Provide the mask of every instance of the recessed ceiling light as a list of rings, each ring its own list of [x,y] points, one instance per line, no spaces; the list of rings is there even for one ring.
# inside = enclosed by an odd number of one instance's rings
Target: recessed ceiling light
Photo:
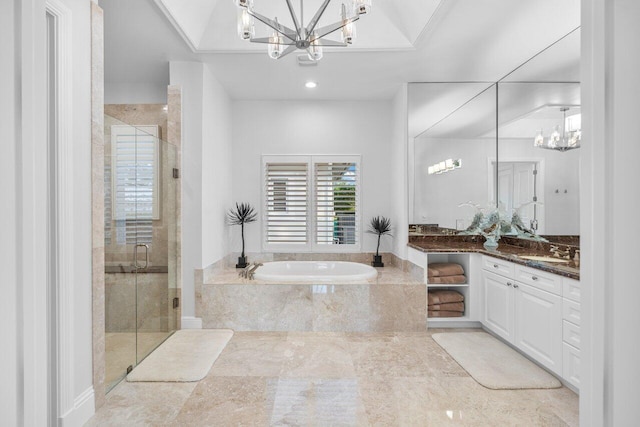
[[[305,83],[305,87],[310,89],[315,88],[317,87],[317,83],[312,81],[309,81]]]

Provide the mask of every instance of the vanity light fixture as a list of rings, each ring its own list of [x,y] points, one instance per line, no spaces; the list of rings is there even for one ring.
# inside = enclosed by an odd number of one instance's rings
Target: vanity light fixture
[[[560,126],[556,125],[549,138],[545,140],[542,128],[538,133],[534,139],[534,146],[539,148],[555,150],[563,152],[574,149],[580,148],[581,138],[581,114],[574,114],[567,117],[567,112],[571,108],[567,107],[561,107],[560,110],[563,114],[562,131],[560,130]]]
[[[241,39],[256,43],[268,44],[268,55],[273,59],[279,59],[299,49],[306,51],[310,60],[319,61],[323,56],[323,47],[345,47],[353,43],[356,35],[355,23],[360,17],[371,11],[372,0],[350,0],[349,8],[343,3],[340,10],[339,21],[329,25],[317,28],[317,25],[325,12],[331,0],[324,0],[312,19],[305,26],[304,17],[303,0],[300,0],[299,17],[294,10],[291,0],[285,0],[293,23],[293,29],[280,23],[277,18],[271,19],[253,10],[254,0],[233,0],[239,9],[238,18],[238,34]],[[254,19],[258,20],[274,31],[269,37],[255,37]],[[342,33],[340,41],[332,40],[324,38],[338,30]]]
[[[428,167],[428,174],[431,175],[436,174],[440,174],[446,172],[448,172],[461,167],[462,163],[462,159],[446,159],[446,160],[436,163],[433,165]]]

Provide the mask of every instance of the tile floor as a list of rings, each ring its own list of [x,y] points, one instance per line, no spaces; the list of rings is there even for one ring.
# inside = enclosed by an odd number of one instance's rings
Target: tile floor
[[[86,425],[93,426],[163,425],[180,426],[370,426],[435,426],[458,425],[481,426],[578,426],[578,396],[567,388],[548,390],[489,390],[479,385],[445,352],[431,339],[430,334],[440,331],[434,329],[427,332],[405,333],[241,332],[236,333],[205,378],[197,383],[119,383],[107,397],[107,402]]]
[[[127,366],[135,364],[136,360],[141,360],[145,357],[155,348],[161,344],[164,340],[170,336],[170,332],[128,332],[107,332],[105,335],[105,383],[108,390],[126,374]]]

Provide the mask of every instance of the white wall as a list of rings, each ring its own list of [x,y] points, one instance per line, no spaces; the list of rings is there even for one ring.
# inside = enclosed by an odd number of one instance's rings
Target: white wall
[[[0,50],[3,54],[3,59],[0,63],[0,101],[0,127],[3,131],[4,142],[0,159],[0,190],[5,208],[0,210],[0,224],[3,224],[2,239],[0,239],[0,265],[3,272],[3,298],[0,298],[0,316],[3,326],[0,330],[0,340],[5,346],[5,350],[0,352],[0,365],[4,367],[0,372],[0,410],[4,423],[13,426],[18,425],[21,415],[22,397],[18,394],[23,379],[20,373],[19,339],[22,333],[18,322],[19,308],[17,217],[17,205],[18,191],[16,177],[18,166],[16,157],[18,145],[17,135],[19,88],[16,61],[15,37],[20,25],[16,18],[15,2],[0,2]]]
[[[224,89],[215,78],[207,66],[205,68],[203,87],[202,173],[202,251],[201,266],[205,267],[225,257],[229,251],[229,228],[225,223],[226,211],[232,203],[231,190],[232,150],[232,133],[231,102]]]
[[[46,130],[45,65],[45,38],[44,34],[45,0],[30,2],[2,2],[0,11],[3,60],[1,80],[3,98],[1,102],[2,129],[6,142],[3,146],[2,165],[2,196],[7,208],[2,211],[3,237],[0,242],[3,275],[4,279],[2,314],[3,318],[2,341],[7,347],[2,353],[3,376],[0,386],[2,420],[8,425],[46,425],[47,409],[47,378],[51,369],[47,362],[47,225],[48,219],[47,202],[48,188]],[[60,408],[65,422],[82,424],[87,420],[76,414],[78,398],[92,391],[91,234],[91,185],[90,0],[61,0],[62,4],[69,9],[71,16],[73,43],[71,47],[72,57],[71,115],[74,125],[70,136],[74,149],[72,164],[74,203],[70,210],[75,228],[73,241],[69,242],[74,259],[72,288],[74,309],[72,323],[71,343],[73,362],[70,382],[62,385],[73,396],[69,407]]]
[[[193,317],[195,313],[194,269],[201,269],[221,259],[229,252],[227,243],[228,231],[224,224],[224,212],[230,202],[231,121],[230,114],[230,100],[207,66],[196,62],[170,62],[170,75],[171,85],[178,85],[182,87],[182,188],[182,269],[183,273],[182,306],[182,317]]]
[[[408,172],[407,168],[408,156],[408,122],[407,118],[408,100],[408,86],[404,83],[392,100],[392,128],[390,156],[391,164],[390,193],[391,217],[394,222],[393,239],[392,252],[401,259],[407,259],[407,251],[409,216],[408,207]]]
[[[233,131],[232,172],[233,202],[248,202],[257,207],[260,213],[262,209],[261,154],[361,154],[362,192],[361,196],[363,228],[367,228],[370,218],[377,215],[391,216],[395,211],[392,206],[391,193],[392,111],[390,102],[380,101],[359,102],[309,101],[233,101]],[[262,250],[261,218],[256,222],[247,226],[245,233],[247,252],[258,252]],[[364,232],[362,251],[376,251],[376,237]],[[238,253],[241,248],[239,230],[234,229],[231,250]],[[380,251],[391,251],[392,240],[383,238]],[[394,224],[398,224],[397,219],[393,218]]]
[[[105,81],[105,104],[167,104],[167,84],[150,82],[152,83],[137,82],[133,83],[123,82],[113,82]]]
[[[581,182],[581,229],[583,233],[581,239],[582,336],[581,407],[581,426],[622,426],[635,425],[640,417],[637,392],[640,381],[640,366],[637,355],[640,339],[637,328],[640,323],[638,272],[637,224],[640,207],[640,169],[637,164],[640,153],[637,136],[640,132],[640,122],[637,116],[637,104],[640,97],[640,87],[637,83],[637,71],[640,67],[640,52],[631,42],[640,39],[640,4],[635,0],[618,0],[612,1],[582,0],[582,38],[583,135]]]

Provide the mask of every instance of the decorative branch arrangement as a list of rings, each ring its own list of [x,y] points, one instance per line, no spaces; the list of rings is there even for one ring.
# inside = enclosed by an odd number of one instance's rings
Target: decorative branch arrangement
[[[379,250],[381,238],[384,235],[391,235],[391,220],[383,216],[376,216],[371,219],[370,226],[369,230],[366,232],[373,234],[377,234],[378,238],[377,243],[376,253],[372,262],[372,266],[377,267],[384,267],[384,263],[382,262],[382,258],[379,254]]]
[[[236,207],[229,210],[227,214],[227,221],[229,225],[240,225],[241,227],[242,248],[241,257],[238,258],[238,264],[236,264],[236,268],[244,268],[247,266],[245,252],[244,225],[253,222],[257,221],[257,213],[253,207],[248,203],[236,203]]]

